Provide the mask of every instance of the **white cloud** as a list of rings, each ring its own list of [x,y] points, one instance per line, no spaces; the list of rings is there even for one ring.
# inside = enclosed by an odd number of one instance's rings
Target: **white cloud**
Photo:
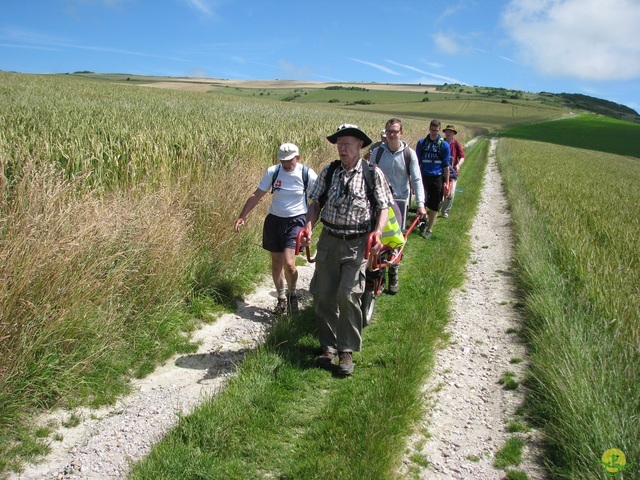
[[[186,4],[195,10],[207,17],[217,17],[215,7],[217,7],[220,2],[216,0],[181,0]]]
[[[560,0],[511,0],[503,13],[502,24],[517,45],[523,60],[544,74],[561,77],[571,77],[591,81],[629,80],[640,76],[640,2],[636,0]]]
[[[0,39],[6,39],[14,43],[3,43],[4,47],[57,51],[81,50],[144,57],[178,61],[184,61],[184,59],[177,57],[145,52],[82,44],[78,44],[64,38],[40,34],[39,32],[25,30],[18,28],[0,28]]]
[[[428,76],[428,78],[422,77],[418,83],[440,83],[444,81],[446,83],[450,83],[463,84],[465,83],[456,79],[426,71],[416,67],[409,65],[399,63],[392,60],[386,60],[387,62],[400,67]]]
[[[350,60],[367,65],[380,70],[386,73],[399,76],[401,75],[400,73],[381,65],[371,62],[369,62],[353,58],[350,59]]]
[[[461,49],[460,45],[454,40],[452,36],[441,34],[443,33],[438,33],[433,35],[434,40],[436,44],[438,50],[446,54],[453,54],[458,53]]]

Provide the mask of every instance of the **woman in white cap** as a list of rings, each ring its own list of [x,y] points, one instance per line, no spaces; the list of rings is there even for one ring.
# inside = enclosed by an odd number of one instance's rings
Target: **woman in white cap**
[[[298,310],[298,301],[296,293],[296,286],[298,276],[295,251],[298,233],[305,225],[308,206],[307,193],[315,184],[318,175],[311,169],[299,163],[300,156],[298,147],[292,143],[285,143],[280,146],[277,156],[279,163],[268,168],[255,191],[250,195],[234,225],[236,233],[243,226],[248,215],[269,190],[273,194],[269,212],[264,221],[262,247],[271,253],[272,263],[272,276],[277,292],[277,303],[274,311],[274,315],[295,314]]]

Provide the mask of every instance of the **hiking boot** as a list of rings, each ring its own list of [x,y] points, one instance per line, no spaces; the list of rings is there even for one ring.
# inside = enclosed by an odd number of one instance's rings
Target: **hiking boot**
[[[323,368],[327,368],[331,367],[332,362],[336,355],[332,352],[331,351],[327,351],[322,354],[316,357],[316,364],[319,366]]]
[[[352,352],[340,352],[339,355],[338,373],[342,375],[351,375],[354,370],[354,366],[352,358]]]
[[[290,315],[294,315],[298,313],[299,311],[299,306],[298,299],[297,295],[292,295],[287,297],[287,302],[288,314]]]
[[[398,277],[399,265],[393,265],[388,268],[388,287],[389,293],[394,294],[399,291],[399,282]]]
[[[390,292],[393,294],[397,293],[399,290],[399,284],[397,272],[393,272],[393,270],[390,270],[389,275],[389,283],[388,287]]]
[[[287,302],[286,298],[277,298],[277,303],[273,311],[273,315],[277,317],[280,316],[285,315],[287,311]]]
[[[426,230],[423,235],[424,240],[425,239],[429,239],[432,235],[432,231]]]

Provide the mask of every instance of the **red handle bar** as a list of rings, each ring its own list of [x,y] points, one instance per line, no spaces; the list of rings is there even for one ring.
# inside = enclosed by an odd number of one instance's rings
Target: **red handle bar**
[[[302,238],[306,238],[305,233],[305,229],[300,229],[300,230],[297,236],[296,247],[295,252],[296,256],[300,254],[301,248]],[[308,247],[308,244],[305,248],[306,257],[308,262],[310,263],[314,263],[315,262],[315,258],[311,258],[309,245]]]
[[[401,248],[394,250],[385,244],[378,254],[373,254],[370,260],[368,259],[371,255],[371,247],[375,240],[375,231],[369,234],[364,258],[368,260],[368,268],[373,271],[390,266],[398,264],[401,261],[404,245]],[[404,234],[405,242],[409,235],[415,228],[421,219],[418,215]],[[390,252],[387,258],[381,261],[380,258],[381,254]]]

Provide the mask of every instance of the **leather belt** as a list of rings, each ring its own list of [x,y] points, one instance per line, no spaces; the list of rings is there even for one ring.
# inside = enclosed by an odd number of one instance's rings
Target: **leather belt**
[[[363,236],[368,235],[369,232],[365,232],[349,234],[344,235],[342,234],[336,233],[332,231],[327,229],[326,231],[329,235],[342,240],[351,240],[363,237]]]

